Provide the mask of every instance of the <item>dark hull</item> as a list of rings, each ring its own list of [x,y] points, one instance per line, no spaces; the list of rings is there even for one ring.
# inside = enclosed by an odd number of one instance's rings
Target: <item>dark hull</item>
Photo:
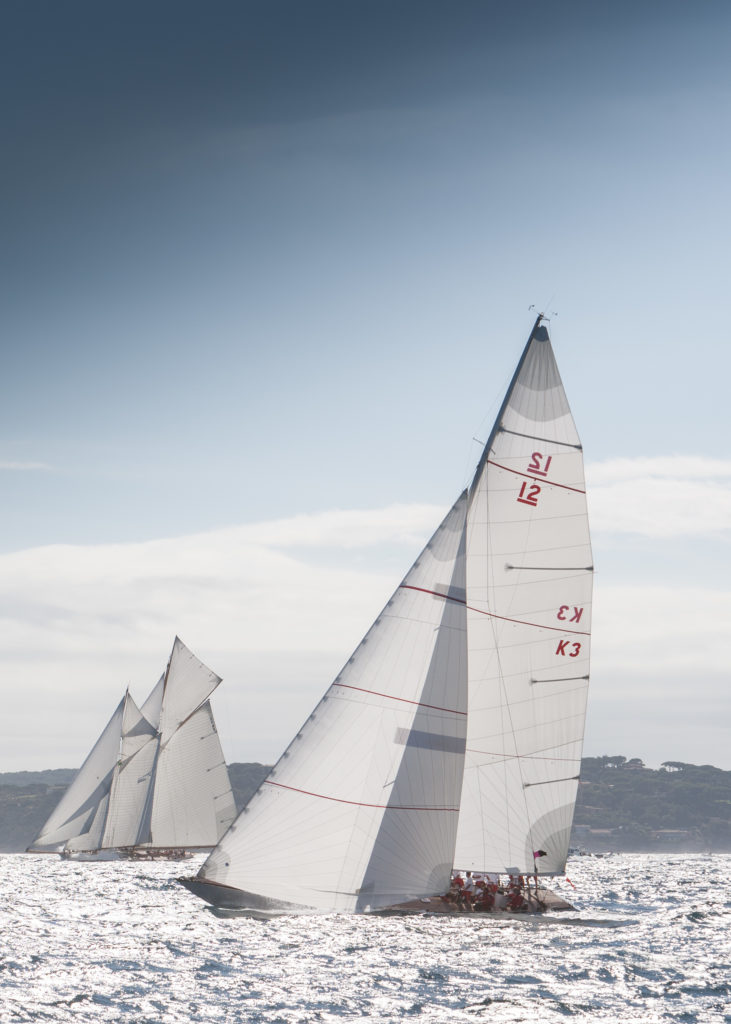
[[[268,917],[284,915],[311,914],[319,912],[314,908],[290,903],[252,893],[219,883],[204,880],[197,877],[180,877],[176,880],[194,894],[211,905],[215,909],[258,917]]]
[[[198,897],[211,905],[211,909],[220,916],[246,916],[263,919],[284,915],[295,915],[323,913],[314,908],[285,902],[196,877],[181,877],[176,880]],[[438,896],[411,900],[368,913],[383,916],[427,914],[453,916],[516,916],[571,910],[575,909],[572,905],[547,889],[540,887],[537,900],[533,893],[523,909],[515,911],[502,908],[486,912],[464,910]]]
[[[537,899],[533,892],[520,910],[510,910],[505,906],[486,911],[462,909],[453,902],[447,901],[438,896],[407,901],[373,912],[381,916],[393,916],[407,914],[423,914],[447,916],[460,916],[479,917],[536,915],[550,912],[569,911],[575,909],[572,905],[548,889],[539,888]]]

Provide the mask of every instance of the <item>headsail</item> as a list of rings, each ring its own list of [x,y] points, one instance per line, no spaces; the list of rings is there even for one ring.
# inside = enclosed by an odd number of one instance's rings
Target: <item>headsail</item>
[[[128,695],[125,695],[75,777],[44,825],[39,834],[28,848],[29,852],[41,852],[59,849],[70,840],[79,839],[84,849],[93,849],[98,843],[104,826],[108,797],[114,771],[119,755],[124,715]],[[85,840],[93,845],[85,846]]]
[[[466,493],[459,498],[364,639],[254,797],[202,867],[198,878],[254,894],[260,904],[284,902],[293,908],[324,911],[376,909],[405,899],[440,892],[449,884],[462,780],[467,702],[464,554]]]
[[[538,317],[470,487],[467,523],[467,568],[469,672],[469,703],[467,749],[455,865],[461,869],[554,873],[562,871],[567,854],[581,759],[589,672],[589,650],[593,572],[581,447],[545,328]]]
[[[120,754],[112,779],[108,810],[102,833],[93,848],[110,849],[133,846],[136,842],[140,821],[146,801],[152,778],[151,772],[157,738],[157,729],[146,718],[128,694],[125,709]]]

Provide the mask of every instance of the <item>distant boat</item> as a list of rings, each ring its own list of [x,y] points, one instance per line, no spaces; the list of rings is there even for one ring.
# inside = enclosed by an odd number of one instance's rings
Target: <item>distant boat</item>
[[[208,698],[221,681],[176,636],[167,669],[140,710],[127,691],[91,752],[28,852],[58,852],[70,860],[106,860],[120,857],[180,859],[193,849],[209,849],[215,845],[235,818],[236,810],[226,766]]]
[[[582,451],[542,317],[537,318],[469,488],[461,494],[361,643],[254,796],[194,877],[179,881],[221,912],[267,916],[286,913],[456,911],[444,899],[455,870],[530,877],[534,885],[523,909],[566,908],[570,906],[539,885],[539,878],[564,872],[581,761],[589,669],[589,642],[593,569],[588,527]]]

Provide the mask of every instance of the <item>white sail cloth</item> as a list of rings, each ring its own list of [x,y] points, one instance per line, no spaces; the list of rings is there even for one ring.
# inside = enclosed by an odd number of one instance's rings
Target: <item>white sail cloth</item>
[[[127,820],[127,827],[135,832],[131,846],[148,849],[207,847],[215,845],[235,818],[236,810],[227,770],[208,697],[222,680],[204,664],[176,636],[165,675],[153,690],[143,706],[156,728],[152,742],[140,750],[127,769],[128,786],[135,787],[135,815]]]
[[[358,648],[251,801],[200,870],[198,877],[254,894],[258,900],[321,911],[373,909],[444,889],[449,885],[462,779],[466,718],[466,666],[464,540],[466,496],[462,494]]]
[[[30,847],[30,851],[58,850],[71,840],[78,840],[81,844],[80,848],[93,849],[99,843],[104,824],[104,819],[113,772],[118,759],[127,694],[125,695],[75,777]],[[84,846],[86,840],[93,845]]]
[[[581,448],[545,327],[537,324],[523,355],[471,486],[467,524],[467,558],[469,689],[467,748],[455,864],[459,869],[551,873],[562,872],[567,854],[581,759],[589,673],[589,650],[593,572]]]

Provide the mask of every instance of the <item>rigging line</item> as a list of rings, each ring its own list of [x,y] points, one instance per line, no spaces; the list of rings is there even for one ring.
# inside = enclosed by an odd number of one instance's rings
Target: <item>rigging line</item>
[[[437,710],[462,716],[466,716],[467,712],[454,709],[431,705],[421,702],[398,697],[388,694],[368,689],[347,684],[340,683],[336,681],[331,685],[347,689],[370,694],[396,701],[427,708],[433,710]]]
[[[317,793],[271,781],[267,779],[264,784],[325,800],[353,806],[392,810],[439,812],[459,813],[459,808],[452,807],[426,806],[414,806],[367,803],[359,801],[353,801]]]
[[[549,785],[565,781],[578,781],[580,778],[579,774],[574,776],[566,777],[535,782],[527,782],[523,783],[523,788],[526,789],[532,787],[545,785]]]
[[[501,425],[498,428],[498,432],[503,432],[515,436],[524,438],[571,448],[582,451],[584,447],[580,444],[574,444],[553,439],[540,437],[511,430]]]
[[[466,609],[491,618],[546,630],[590,636],[590,631],[581,631],[546,625],[499,615],[467,604],[463,598],[450,597],[449,595],[428,589],[406,584],[400,584],[400,589],[407,589],[443,598],[464,605]],[[508,568],[524,568],[520,567],[508,566]]]
[[[573,487],[553,481],[541,476],[536,476],[532,474],[521,472],[488,459],[487,463],[495,467],[516,475],[552,486],[581,494],[586,494],[585,490]]]
[[[570,572],[594,571],[594,565],[586,566],[516,566],[506,562],[505,569],[510,570],[541,571],[563,571]]]
[[[547,679],[542,679],[530,678],[530,684],[533,685],[543,683],[550,683],[572,681],[588,681],[590,677],[589,674],[572,677],[563,677]]]

